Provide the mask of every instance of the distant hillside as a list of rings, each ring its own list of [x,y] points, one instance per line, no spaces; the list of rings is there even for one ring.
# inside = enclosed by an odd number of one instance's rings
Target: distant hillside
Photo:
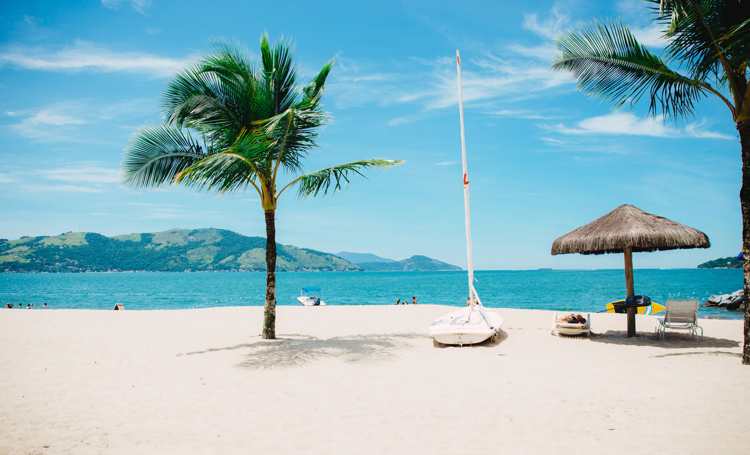
[[[440,261],[435,259],[420,255],[416,255],[400,261],[391,260],[388,262],[381,261],[377,262],[360,262],[356,264],[365,271],[405,271],[409,272],[444,271],[449,271],[462,270],[460,267]]]
[[[72,232],[54,236],[25,237],[15,240],[0,239],[0,271],[25,272],[37,271],[50,272],[117,271],[135,270],[170,271],[238,270],[255,271],[265,270],[265,238],[244,236],[231,231],[218,229],[195,229],[133,234],[110,237],[95,233],[81,232]],[[338,256],[314,250],[285,245],[277,244],[277,271],[358,271],[362,268]]]
[[[368,263],[393,263],[398,262],[393,259],[385,258],[369,253],[365,253],[347,252],[343,251],[335,254],[355,264]]]
[[[698,268],[743,268],[743,260],[736,257],[724,257],[705,262],[699,265],[698,264]]]

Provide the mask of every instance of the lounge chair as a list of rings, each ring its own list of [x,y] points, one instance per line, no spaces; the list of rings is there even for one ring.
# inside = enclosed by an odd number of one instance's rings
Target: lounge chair
[[[664,338],[666,334],[666,329],[677,330],[684,330],[688,331],[694,336],[698,335],[703,336],[703,329],[698,324],[698,319],[697,315],[698,309],[698,300],[668,300],[666,303],[666,309],[664,318],[659,319],[655,331],[660,338]]]
[[[570,336],[589,335],[591,327],[591,318],[590,313],[586,315],[585,322],[582,323],[578,322],[569,322],[562,319],[568,314],[562,317],[555,313],[553,330],[553,334]]]

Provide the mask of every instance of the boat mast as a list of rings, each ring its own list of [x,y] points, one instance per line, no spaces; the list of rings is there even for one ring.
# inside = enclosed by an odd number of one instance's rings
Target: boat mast
[[[459,51],[457,48],[456,53],[457,87],[458,91],[458,101],[460,124],[461,157],[463,174],[465,225],[468,285],[468,293],[469,301],[471,306],[475,305],[477,297],[474,288],[474,278],[473,255],[471,232],[470,206],[469,187],[469,181],[465,138],[463,96],[461,62]]]

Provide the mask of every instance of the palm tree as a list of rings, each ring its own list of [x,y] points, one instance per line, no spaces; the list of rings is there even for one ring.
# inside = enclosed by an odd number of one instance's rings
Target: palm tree
[[[260,64],[256,67],[237,51],[227,48],[207,57],[193,67],[177,75],[169,85],[164,96],[165,122],[163,126],[141,130],[127,146],[124,167],[126,183],[139,187],[151,187],[169,184],[181,184],[192,187],[223,192],[251,189],[256,192],[265,215],[266,235],[266,290],[262,336],[266,339],[275,339],[275,280],[276,260],[275,217],[279,198],[295,186],[299,196],[314,196],[338,190],[355,174],[362,175],[365,168],[397,165],[400,161],[378,159],[355,161],[303,174],[303,161],[316,144],[317,131],[327,118],[320,105],[325,83],[331,69],[331,63],[326,63],[309,84],[300,88],[296,83],[296,75],[289,46],[284,41],[271,46],[265,34],[260,41]]]
[[[596,24],[586,29],[568,34],[559,40],[558,45],[561,54],[553,66],[555,69],[572,71],[577,78],[579,89],[590,94],[597,95],[618,105],[634,104],[645,97],[649,102],[649,113],[661,112],[665,117],[685,117],[693,114],[697,102],[705,96],[716,96],[727,108],[740,136],[742,165],[742,186],[740,192],[740,201],[743,224],[742,235],[742,247],[744,255],[744,290],[746,296],[750,296],[750,86],[748,82],[748,61],[750,57],[750,2],[738,0],[645,0],[650,3],[655,21],[663,27],[663,37],[669,41],[662,56],[656,55],[643,46],[623,24]],[[743,364],[750,364],[750,303],[745,310],[744,331]]]

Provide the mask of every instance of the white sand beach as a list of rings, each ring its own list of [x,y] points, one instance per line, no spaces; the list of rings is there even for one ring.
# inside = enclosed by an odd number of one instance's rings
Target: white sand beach
[[[706,337],[701,341],[677,334],[661,342],[652,336],[653,318],[638,317],[639,338],[625,339],[625,315],[594,314],[592,339],[566,339],[549,335],[553,312],[503,309],[505,338],[498,344],[464,348],[435,348],[426,333],[429,322],[448,308],[434,305],[378,306],[281,307],[278,311],[278,341],[262,341],[259,336],[262,307],[162,311],[0,310],[0,454],[113,453],[124,454],[173,453],[374,454],[602,453],[613,454],[733,454],[748,453],[746,424],[750,419],[750,369],[740,366],[741,321],[702,320]]]

